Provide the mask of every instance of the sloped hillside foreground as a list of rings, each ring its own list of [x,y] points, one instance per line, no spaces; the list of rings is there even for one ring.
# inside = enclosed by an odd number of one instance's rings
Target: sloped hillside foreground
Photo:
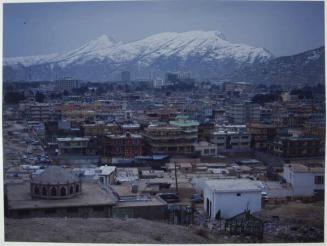
[[[283,204],[268,205],[260,212],[255,215],[265,222],[263,241],[249,236],[233,235],[226,234],[223,230],[219,232],[214,230],[193,225],[188,227],[168,224],[164,222],[158,222],[141,219],[94,218],[85,219],[81,218],[44,218],[22,219],[5,219],[5,241],[42,242],[59,242],[82,243],[156,243],[164,244],[167,243],[195,244],[210,243],[256,243],[260,242],[267,243],[308,242],[322,242],[324,234],[324,202],[312,203],[304,203],[300,202],[290,202]]]
[[[187,227],[139,219],[128,219],[124,220],[120,219],[91,218],[87,219],[75,218],[35,218],[22,220],[16,219],[6,219],[5,228],[5,241],[12,241],[39,242],[65,242],[88,243],[213,243],[218,241],[213,238],[211,238],[206,234]]]

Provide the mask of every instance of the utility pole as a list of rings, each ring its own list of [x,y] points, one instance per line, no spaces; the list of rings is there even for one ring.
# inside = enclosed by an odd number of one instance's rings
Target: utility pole
[[[177,195],[178,193],[178,184],[177,177],[177,173],[176,160],[174,163],[175,176],[176,190]]]

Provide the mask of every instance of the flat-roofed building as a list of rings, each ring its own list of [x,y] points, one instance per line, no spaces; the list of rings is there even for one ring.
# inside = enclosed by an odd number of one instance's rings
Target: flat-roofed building
[[[24,115],[26,115],[27,119],[33,121],[40,121],[42,122],[47,121],[51,119],[51,108],[50,104],[44,103],[29,103],[22,106]]]
[[[323,165],[297,164],[285,164],[283,169],[283,173],[282,175],[286,182],[292,186],[294,196],[312,196],[316,195],[321,196],[324,192],[324,181],[325,171]]]
[[[217,151],[220,152],[241,152],[248,151],[250,150],[251,138],[250,134],[249,134],[245,132],[225,131],[216,131],[211,134],[210,142],[216,145],[217,145]]]
[[[278,136],[273,142],[269,144],[269,150],[274,154],[281,157],[285,157],[289,158],[296,157],[301,157],[322,156],[324,153],[324,141],[317,137],[287,136],[288,137]]]
[[[59,154],[86,154],[90,138],[86,137],[68,137],[64,138],[57,138],[57,141],[59,150]]]
[[[122,135],[107,135],[104,140],[105,144],[104,149],[104,155],[108,156],[118,156],[126,158],[131,158],[137,156],[143,155],[143,136],[138,134],[132,134],[128,132]]]
[[[145,129],[144,136],[146,144],[147,151],[153,154],[188,154],[193,153],[194,149],[193,144],[196,143],[197,136],[194,134],[185,133],[185,131],[179,127],[171,126],[159,126],[151,125]]]
[[[253,123],[248,125],[248,131],[251,136],[251,148],[262,150],[266,150],[268,146],[268,141],[269,141],[275,137],[277,133],[277,128],[272,125],[268,124],[257,123]]]
[[[204,208],[210,218],[214,219],[219,210],[220,211],[221,217],[226,219],[234,216],[245,211],[246,210],[250,210],[251,213],[261,211],[261,190],[258,185],[254,181],[246,179],[216,179],[214,180],[210,180],[204,181]]]
[[[56,90],[63,91],[71,91],[72,89],[79,88],[80,86],[80,82],[77,80],[70,77],[65,77],[61,79],[55,81],[55,84]]]
[[[195,143],[194,146],[194,151],[200,153],[201,156],[216,156],[218,152],[218,148],[216,144],[214,144],[204,141],[200,141],[199,143]]]

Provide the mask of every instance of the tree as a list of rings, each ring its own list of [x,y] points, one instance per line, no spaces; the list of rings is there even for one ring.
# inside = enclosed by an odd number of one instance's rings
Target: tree
[[[215,220],[218,221],[219,221],[219,227],[221,227],[221,210],[219,209],[215,216]]]
[[[37,92],[35,96],[35,101],[41,103],[43,103],[45,99],[45,95],[42,93],[38,91]]]
[[[215,218],[218,222],[221,218],[221,210],[219,209],[215,216]]]
[[[22,93],[10,91],[5,94],[4,99],[5,103],[10,104],[18,104],[20,101],[25,100],[25,97],[24,93]]]

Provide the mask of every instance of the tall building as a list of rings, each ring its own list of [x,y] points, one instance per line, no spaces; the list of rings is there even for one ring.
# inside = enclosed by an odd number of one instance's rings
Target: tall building
[[[236,102],[231,104],[228,111],[227,111],[229,118],[230,122],[233,124],[244,124],[252,122],[259,122],[260,120],[260,105],[254,103],[248,102]]]
[[[245,107],[243,103],[234,103],[229,106],[229,110],[227,111],[229,118],[230,122],[233,124],[244,124],[245,122],[246,115],[245,114]]]
[[[109,155],[110,156],[117,156],[121,157],[130,158],[137,156],[139,156],[143,154],[143,138],[141,135],[137,134],[132,134],[128,132],[122,135],[107,135],[105,139],[104,154],[105,156]]]
[[[26,116],[28,120],[35,121],[40,121],[42,122],[50,120],[52,113],[51,107],[49,104],[45,103],[31,103],[23,105],[23,108],[24,112],[23,112]]]
[[[165,78],[165,83],[168,84],[174,84],[178,82],[179,81],[178,74],[176,73],[172,73],[168,72],[170,73],[166,73]]]
[[[151,125],[145,130],[144,137],[147,145],[148,151],[154,154],[189,154],[194,152],[194,143],[196,143],[198,139],[198,127],[199,123],[196,121],[188,120],[184,118],[178,118],[175,120],[169,122],[169,125],[161,126]]]
[[[124,82],[130,82],[131,78],[131,75],[129,71],[125,71],[121,72],[121,81]]]
[[[80,86],[80,82],[78,80],[74,79],[71,77],[64,77],[64,78],[57,80],[56,79],[55,86],[56,90],[61,91],[69,91],[73,89],[81,87]]]

